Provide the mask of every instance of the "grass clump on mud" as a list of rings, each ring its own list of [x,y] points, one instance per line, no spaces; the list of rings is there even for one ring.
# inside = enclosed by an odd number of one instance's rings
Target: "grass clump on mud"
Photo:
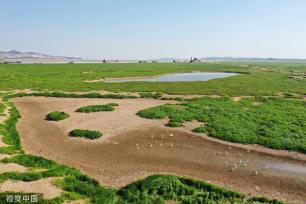
[[[173,127],[177,127],[182,126],[184,122],[189,121],[196,120],[203,123],[203,125],[193,130],[196,132],[204,132],[209,134],[210,136],[225,140],[247,144],[257,144],[276,149],[280,149],[293,150],[306,153],[306,101],[299,99],[273,98],[267,98],[259,97],[242,99],[238,102],[234,102],[231,98],[224,97],[220,98],[201,97],[203,98],[194,99],[182,104],[168,104],[147,109],[138,112],[137,114],[142,117],[152,119],[163,119],[167,117],[171,120],[167,125]]]
[[[282,203],[276,200],[271,200],[264,198],[256,198],[258,197],[247,198],[242,194],[219,187],[209,183],[203,182],[196,180],[183,177],[168,175],[164,175],[153,175],[146,178],[142,180],[137,181],[126,186],[120,189],[117,194],[124,200],[128,203],[164,204],[166,200],[173,200],[185,204],[217,203],[269,203],[280,204]]]
[[[76,112],[81,112],[85,113],[96,112],[113,111],[115,110],[114,106],[118,106],[118,104],[114,103],[108,103],[110,104],[100,105],[93,105],[82,107],[77,109]]]
[[[69,114],[64,112],[57,111],[53,111],[55,112],[52,112],[48,114],[47,113],[46,120],[53,121],[58,121],[63,120],[69,117]]]
[[[33,96],[51,97],[62,98],[98,98],[115,99],[119,99],[138,98],[135,96],[131,96],[116,94],[109,94],[91,93],[79,94],[73,93],[55,92],[33,92],[31,93],[19,93],[8,95],[7,94],[4,98],[7,100],[10,98],[20,97]]]
[[[154,93],[155,92],[151,93],[153,92],[140,92],[139,95],[141,98],[147,98],[160,99],[161,98],[163,94],[158,92]]]
[[[84,137],[90,139],[95,139],[99,138],[104,135],[102,133],[98,131],[84,130],[78,129],[74,129],[76,130],[73,130],[69,132],[69,136],[74,137]]]

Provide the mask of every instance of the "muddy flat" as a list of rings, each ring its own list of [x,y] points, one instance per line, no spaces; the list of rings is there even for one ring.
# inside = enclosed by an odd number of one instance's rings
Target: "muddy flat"
[[[295,203],[305,203],[306,181],[306,162],[254,152],[215,142],[185,131],[166,128],[162,125],[164,121],[143,119],[134,114],[139,110],[170,102],[150,99],[125,99],[121,100],[107,99],[73,99],[30,97],[12,99],[23,116],[16,125],[21,135],[21,141],[24,149],[29,153],[45,157],[80,169],[85,173],[100,181],[102,185],[118,188],[127,184],[154,173],[169,173],[192,177],[207,181],[251,195],[258,195],[277,198]],[[100,130],[105,134],[104,138],[91,141],[84,139],[68,137],[67,132],[75,128],[79,128]],[[120,104],[114,112],[89,113],[77,113],[73,111],[82,106],[108,103],[113,102]],[[56,110],[68,112],[71,116],[66,120],[58,122],[50,122],[44,120],[46,114]]]

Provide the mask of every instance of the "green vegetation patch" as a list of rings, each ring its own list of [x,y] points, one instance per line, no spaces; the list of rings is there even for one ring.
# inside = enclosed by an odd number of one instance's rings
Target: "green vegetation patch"
[[[255,197],[251,198],[246,198],[245,195],[232,191],[204,182],[192,179],[181,177],[169,175],[153,175],[141,180],[137,181],[124,187],[119,190],[117,194],[122,197],[122,199],[128,203],[139,204],[143,203],[150,204],[163,204],[165,200],[171,200],[178,201],[184,204],[216,203],[261,203],[280,204],[282,203],[276,200],[271,200],[264,198],[259,198]]]
[[[194,99],[182,104],[178,104],[174,105],[170,104],[155,107],[140,111],[137,114],[142,117],[152,119],[161,119],[169,117],[170,121],[167,126],[175,127],[182,126],[184,122],[189,121],[196,120],[203,123],[203,125],[193,130],[196,132],[207,132],[210,136],[225,140],[247,144],[257,144],[276,149],[280,149],[293,150],[306,153],[306,101],[298,99],[276,98],[264,98],[260,97],[243,99],[238,102],[234,102],[231,98],[224,97],[220,98],[201,97],[203,98]]]
[[[69,114],[64,112],[56,111],[50,113],[46,116],[46,120],[52,121],[56,121],[63,120],[69,117]]]
[[[4,109],[5,111],[5,105],[2,103],[0,103],[0,116],[4,115],[3,114]]]
[[[78,129],[76,129],[69,132],[69,134],[70,136],[75,137],[84,137],[90,139],[96,139],[102,136],[103,135],[102,133],[98,131],[84,130]]]
[[[159,63],[137,64],[130,63],[126,64],[121,63],[117,64],[17,64],[0,64],[0,90],[29,89],[37,91],[89,91],[108,90],[114,92],[159,92],[171,94],[190,94],[229,95],[233,96],[242,95],[270,95],[289,92],[301,94],[306,94],[306,79],[288,78],[294,72],[306,72],[305,61],[301,62],[297,61],[286,62],[276,61],[275,62],[269,61],[243,62],[239,62],[195,63]],[[193,72],[226,72],[245,73],[240,75],[226,78],[205,81],[189,82],[127,82],[121,83],[87,82],[89,81],[104,78],[139,77],[148,76],[155,76],[172,73],[176,73]]]
[[[134,96],[129,96],[117,94],[106,94],[94,93],[78,94],[72,93],[54,92],[41,92],[25,93],[21,92],[21,93],[7,95],[2,98],[6,101],[10,99],[11,98],[19,97],[34,96],[50,97],[65,98],[100,98],[117,99],[136,98],[138,97]]]
[[[141,96],[139,97],[144,98],[150,98],[157,99],[161,98],[163,94],[162,93],[158,93],[157,91],[157,93],[147,92],[142,92],[138,94]]]
[[[0,147],[0,153],[9,154],[14,154],[22,152],[21,147],[20,141],[19,134],[16,128],[16,124],[19,118],[20,118],[20,114],[17,109],[13,103],[8,103],[8,105],[10,108],[9,112],[10,116],[4,123],[0,124],[0,134],[3,135],[3,139],[2,137],[3,142],[11,146]]]
[[[12,172],[8,172],[0,174],[0,183],[6,180],[10,179],[26,181],[33,181],[48,177],[65,177],[57,181],[56,185],[68,192],[59,197],[55,198],[51,200],[42,200],[41,203],[44,204],[57,204],[64,203],[65,200],[71,200],[77,198],[86,198],[91,201],[89,202],[94,204],[107,203],[120,203],[124,204],[120,197],[116,195],[114,190],[105,188],[100,185],[98,181],[94,180],[83,174],[79,171],[75,169],[59,164],[56,162],[39,157],[30,155],[21,154],[13,157],[4,159],[0,162],[7,163],[16,163],[28,167],[32,168],[45,169],[44,171],[24,172],[25,173]],[[5,195],[7,193],[0,193],[0,197]]]
[[[110,104],[102,105],[93,105],[82,107],[77,109],[76,112],[81,112],[85,113],[96,112],[113,111],[115,110],[114,106],[118,106],[118,104],[114,103],[108,103]]]

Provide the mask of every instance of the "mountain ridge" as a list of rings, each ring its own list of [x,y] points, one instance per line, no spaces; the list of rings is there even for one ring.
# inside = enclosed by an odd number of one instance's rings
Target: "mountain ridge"
[[[36,52],[23,52],[16,50],[11,50],[9,51],[0,51],[0,59],[6,60],[19,59],[17,60],[31,59],[29,60],[41,59],[60,60],[82,60],[82,58],[74,57],[60,56],[56,56],[44,54]]]

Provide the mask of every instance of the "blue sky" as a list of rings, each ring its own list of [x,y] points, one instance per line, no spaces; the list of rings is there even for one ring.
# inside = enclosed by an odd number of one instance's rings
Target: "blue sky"
[[[306,1],[302,0],[149,0],[34,0],[0,0],[0,50],[8,50],[35,51],[49,54],[81,57],[89,59],[100,59],[104,58],[121,59],[131,59],[169,57],[186,57],[195,56],[199,57],[214,56],[255,57],[306,58]]]

